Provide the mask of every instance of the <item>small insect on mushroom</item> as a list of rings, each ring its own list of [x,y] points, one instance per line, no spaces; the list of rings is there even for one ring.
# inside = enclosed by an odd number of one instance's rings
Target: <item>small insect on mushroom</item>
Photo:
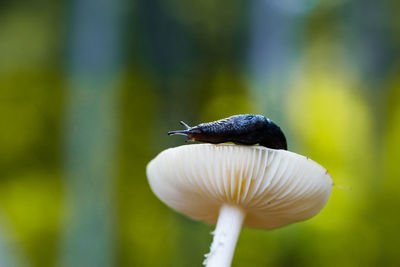
[[[191,127],[182,121],[180,123],[187,128],[185,130],[171,131],[167,135],[186,135],[188,141],[195,141],[218,144],[218,143],[231,142],[243,145],[250,145],[259,144],[259,145],[274,149],[282,149],[287,150],[287,144],[285,136],[279,126],[278,126],[269,119],[261,115],[242,114],[244,115],[237,115],[216,121],[201,124]]]

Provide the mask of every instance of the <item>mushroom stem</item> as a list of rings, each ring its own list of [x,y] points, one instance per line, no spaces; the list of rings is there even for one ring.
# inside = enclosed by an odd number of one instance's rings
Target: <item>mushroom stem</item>
[[[206,259],[203,263],[206,267],[227,267],[231,266],[231,262],[237,241],[245,216],[245,212],[237,206],[233,206],[224,204],[220,209],[219,215],[215,231],[213,233],[214,236],[209,253],[205,255]]]

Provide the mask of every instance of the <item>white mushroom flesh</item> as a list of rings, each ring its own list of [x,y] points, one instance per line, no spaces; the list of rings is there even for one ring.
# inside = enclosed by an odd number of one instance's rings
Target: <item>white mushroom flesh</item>
[[[283,150],[274,150],[259,146],[244,146],[224,144],[220,145],[204,144],[182,146],[165,150],[149,163],[147,167],[147,173],[150,185],[154,193],[171,208],[192,218],[212,224],[216,223],[221,206],[227,204],[240,207],[246,214],[243,225],[249,227],[271,229],[295,222],[307,219],[317,214],[326,203],[330,195],[332,187],[332,180],[328,172],[318,164],[307,157]]]

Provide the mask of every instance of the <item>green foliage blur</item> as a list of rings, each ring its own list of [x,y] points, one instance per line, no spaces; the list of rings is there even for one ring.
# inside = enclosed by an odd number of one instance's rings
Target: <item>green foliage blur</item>
[[[307,266],[400,266],[398,249],[400,244],[400,172],[397,168],[400,160],[400,24],[398,18],[400,7],[399,1],[346,0],[296,1],[195,0],[76,1],[23,0],[19,1],[0,1],[0,266],[69,266],[65,253],[80,262],[81,255],[70,252],[66,240],[82,217],[73,215],[83,202],[89,207],[83,214],[95,213],[110,222],[105,224],[107,238],[102,239],[102,231],[93,236],[103,241],[112,266],[200,266],[211,242],[213,226],[190,220],[166,207],[150,190],[145,173],[146,164],[163,149],[184,144],[183,138],[166,136],[168,130],[180,129],[179,120],[193,125],[243,113],[263,114],[280,124],[288,139],[289,150],[308,156],[329,170],[335,185],[327,206],[315,218],[272,231],[244,229],[240,235],[232,266],[274,267]],[[100,35],[118,30],[116,41],[100,57],[108,53],[117,59],[104,71],[86,78],[92,66],[80,65],[74,43],[86,42],[84,37],[74,37],[74,30],[84,27],[104,1],[119,11],[114,28],[99,27]],[[109,166],[105,181],[92,179],[86,189],[68,177],[76,155],[83,161],[93,159],[94,169]],[[91,109],[98,103],[91,97],[101,93],[96,84],[109,88],[114,97],[103,97],[112,104],[110,108]],[[72,90],[80,78],[94,85],[81,96],[84,101],[76,103]],[[90,193],[98,185],[109,194],[100,204]],[[82,18],[73,12],[82,1],[86,9]],[[92,123],[88,129],[78,123],[81,115]],[[82,145],[72,146],[75,136],[82,136]],[[112,73],[110,85],[102,80],[105,74]],[[75,104],[81,107],[78,115],[70,115]],[[96,140],[95,146],[86,146],[87,140]],[[80,243],[87,244],[84,230]],[[102,141],[104,131],[113,133]],[[102,127],[103,118],[112,122]],[[95,219],[88,229],[99,223]],[[106,158],[96,161],[98,154]]]

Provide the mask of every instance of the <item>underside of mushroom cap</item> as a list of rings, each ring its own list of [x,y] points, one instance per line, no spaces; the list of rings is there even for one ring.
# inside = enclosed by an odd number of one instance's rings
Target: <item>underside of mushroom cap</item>
[[[236,206],[243,210],[246,214],[244,226],[255,228],[271,229],[295,222],[307,219],[315,215],[321,210],[328,200],[332,189],[332,180],[326,169],[307,157],[283,150],[274,150],[259,146],[245,146],[224,144],[220,145],[206,144],[195,144],[182,146],[165,150],[149,163],[147,167],[147,174],[150,185],[154,193],[165,203],[173,209],[192,218],[215,224],[217,220],[220,207],[224,204]]]

